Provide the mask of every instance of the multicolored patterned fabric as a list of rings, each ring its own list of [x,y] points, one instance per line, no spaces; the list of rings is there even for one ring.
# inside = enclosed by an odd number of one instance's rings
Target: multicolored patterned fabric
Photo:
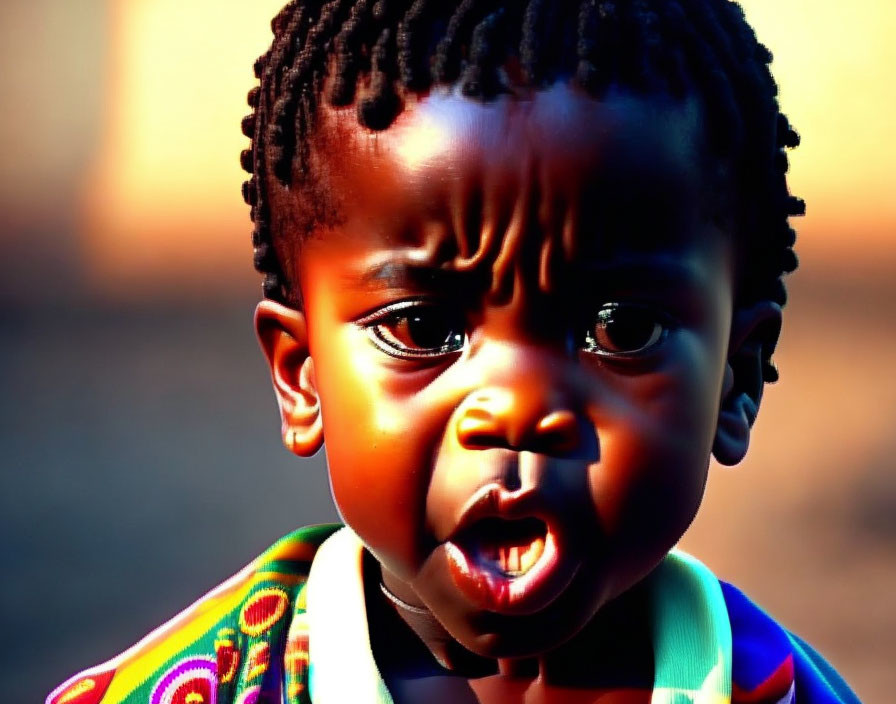
[[[367,703],[391,704],[392,700],[370,652],[361,578],[361,543],[353,532],[336,524],[300,529],[282,539],[244,569],[118,657],[69,679],[50,694],[45,704],[317,704]],[[653,642],[656,666],[651,700],[654,704],[696,702],[703,704],[851,704],[859,701],[825,661],[806,644],[785,631],[735,588],[717,580],[707,568],[689,556],[674,550],[653,575]]]
[[[50,694],[46,704],[238,704],[281,703],[281,688],[285,688],[289,704],[309,701],[306,690],[308,661],[305,622],[305,584],[317,549],[340,525],[307,527],[284,537],[244,569],[118,657],[72,678]]]

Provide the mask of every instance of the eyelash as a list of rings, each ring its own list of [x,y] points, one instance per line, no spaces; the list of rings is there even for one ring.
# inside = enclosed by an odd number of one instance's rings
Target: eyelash
[[[467,337],[463,318],[451,313],[448,307],[419,300],[408,300],[395,303],[357,320],[356,324],[365,330],[372,344],[391,357],[408,360],[436,359],[460,352],[466,344]],[[584,352],[607,358],[624,360],[637,358],[646,355],[664,341],[673,325],[669,316],[649,306],[627,303],[609,303],[602,306],[590,320],[578,328],[585,333],[576,341]],[[435,331],[444,332],[442,344],[429,346],[419,345],[413,347],[400,339],[403,332],[410,345],[415,345],[411,321],[424,324],[424,329],[416,332],[426,334],[425,324],[436,325]],[[630,349],[623,348],[624,343],[616,343],[617,349],[610,349],[613,344],[612,335],[631,336],[632,332],[645,338],[642,344],[629,344]],[[619,312],[627,312],[629,329],[611,330],[627,321],[619,319]],[[641,330],[631,330],[631,323],[642,326]],[[442,314],[441,318],[428,316],[426,312]],[[405,331],[397,331],[403,322]],[[643,327],[645,323],[651,325],[649,329]]]
[[[464,347],[466,336],[461,319],[451,320],[451,316],[445,315],[443,321],[437,322],[460,323],[456,329],[452,327],[445,336],[446,342],[439,346],[412,348],[402,343],[386,326],[390,324],[396,327],[403,321],[411,321],[416,311],[418,321],[425,319],[424,315],[427,311],[447,313],[447,307],[419,300],[410,300],[395,303],[358,320],[357,324],[365,329],[370,340],[379,350],[391,356],[401,359],[420,360],[437,358],[458,352]]]

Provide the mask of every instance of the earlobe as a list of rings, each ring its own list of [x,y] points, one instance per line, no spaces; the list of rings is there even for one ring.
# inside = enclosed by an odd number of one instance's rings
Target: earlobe
[[[751,429],[757,417],[764,387],[763,361],[766,356],[770,356],[777,342],[781,324],[781,307],[770,301],[761,302],[735,310],[723,380],[718,420],[712,451],[718,462],[724,465],[735,465],[745,457],[749,444]]]
[[[309,352],[305,317],[302,312],[269,300],[258,303],[255,314],[255,327],[259,342],[270,367],[273,385],[281,414],[283,442],[287,449],[300,456],[309,457],[319,450],[323,443],[323,429],[318,395],[314,375],[314,364]]]
[[[724,398],[720,407],[719,416],[712,451],[719,464],[731,466],[738,464],[745,456],[749,445],[750,433],[758,411],[758,407],[751,397],[745,393],[738,393]]]

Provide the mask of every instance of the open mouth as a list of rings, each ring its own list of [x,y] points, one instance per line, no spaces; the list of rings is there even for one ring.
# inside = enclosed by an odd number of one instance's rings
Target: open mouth
[[[542,521],[533,517],[511,520],[494,517],[488,517],[475,522],[457,538],[457,542],[474,561],[482,567],[512,578],[524,575],[535,565],[544,553],[547,534],[547,525]]]
[[[552,513],[541,495],[533,492],[509,494],[494,486],[485,486],[475,493],[464,507],[455,530],[442,544],[449,574],[462,595],[476,608],[508,615],[531,614],[545,608],[562,594],[577,572],[582,561],[565,538],[565,519]]]
[[[564,557],[556,533],[545,521],[535,517],[507,518],[492,515],[475,520],[444,545],[453,581],[472,602],[488,610],[503,613],[532,613],[544,607],[560,595],[577,570],[577,562]]]

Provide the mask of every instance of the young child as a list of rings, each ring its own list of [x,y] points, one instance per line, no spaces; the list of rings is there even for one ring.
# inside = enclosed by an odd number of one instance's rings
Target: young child
[[[771,361],[785,297],[781,276],[797,267],[788,217],[803,213],[803,203],[787,192],[785,150],[799,140],[778,108],[769,52],[757,42],[738,5],[726,0],[462,0],[334,0],[324,3],[296,0],[273,20],[274,44],[259,60],[244,131],[254,141],[241,160],[252,176],[243,193],[252,210],[256,267],[266,276],[255,323],[280,405],[284,444],[300,457],[326,447],[333,496],[346,525],[301,528],[129,651],[68,681],[49,695],[48,704],[353,702],[856,702],[854,694],[816,653],[694,559],[673,549],[701,503],[711,453],[723,464],[737,464],[745,454],[765,383],[777,377]]]

